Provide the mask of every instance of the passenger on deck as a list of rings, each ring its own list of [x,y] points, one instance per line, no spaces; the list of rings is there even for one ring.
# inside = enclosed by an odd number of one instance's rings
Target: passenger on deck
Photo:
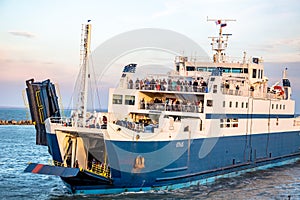
[[[240,94],[239,93],[239,85],[236,85],[236,95]]]
[[[137,89],[141,89],[140,86],[140,82],[138,78],[137,78],[135,82],[135,88]]]
[[[141,100],[141,106],[140,104],[141,108],[141,109],[145,109],[145,101],[143,97]]]
[[[195,79],[193,83],[193,91],[196,92],[197,92],[198,85],[198,81]]]
[[[144,82],[141,80],[140,79],[139,89],[144,89]]]
[[[201,88],[201,92],[205,92],[206,91],[207,83],[203,80],[202,76],[200,82]]]
[[[161,83],[161,90],[165,91],[166,89],[166,87],[167,83],[165,79],[163,79]]]
[[[74,168],[79,168],[79,164],[77,159],[74,164]]]
[[[133,89],[133,80],[131,78],[129,81],[129,87],[127,88],[132,89]]]

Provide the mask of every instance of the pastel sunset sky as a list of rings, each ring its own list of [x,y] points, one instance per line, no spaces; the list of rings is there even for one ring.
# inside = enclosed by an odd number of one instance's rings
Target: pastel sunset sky
[[[59,84],[64,105],[68,107],[79,68],[79,58],[81,34],[81,24],[90,19],[93,25],[92,40],[92,50],[114,36],[127,31],[143,28],[158,28],[171,30],[182,34],[190,38],[200,45],[208,54],[212,55],[210,43],[207,37],[217,35],[216,25],[206,21],[207,17],[214,18],[228,18],[237,20],[225,29],[234,35],[230,38],[227,54],[237,57],[242,57],[245,50],[248,55],[263,57],[265,63],[266,73],[271,85],[280,80],[282,71],[287,66],[289,70],[289,75],[293,89],[293,98],[298,100],[297,110],[298,114],[300,110],[300,81],[299,77],[300,67],[300,0],[274,0],[270,1],[252,0],[211,0],[207,1],[195,0],[154,0],[148,1],[128,0],[124,1],[110,0],[28,0],[24,1],[16,0],[0,0],[0,89],[1,93],[0,106],[23,107],[22,91],[25,87],[25,80],[32,78],[39,80],[50,79],[55,83]]]

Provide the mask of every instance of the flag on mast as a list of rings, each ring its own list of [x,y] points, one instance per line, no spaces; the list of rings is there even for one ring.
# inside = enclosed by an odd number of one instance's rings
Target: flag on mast
[[[224,27],[228,25],[226,23],[222,23],[221,26],[222,27]]]
[[[221,20],[217,20],[215,21],[216,25],[217,25],[221,24]]]

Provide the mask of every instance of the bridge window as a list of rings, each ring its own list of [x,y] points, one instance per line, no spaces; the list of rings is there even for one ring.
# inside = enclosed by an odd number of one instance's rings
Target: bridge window
[[[207,67],[197,67],[197,71],[207,71]]]
[[[244,73],[248,73],[248,68],[244,68],[243,71],[244,69]]]
[[[227,102],[223,101],[223,107],[225,107],[226,103]]]
[[[122,95],[114,94],[113,95],[113,101],[112,99],[113,102],[111,103],[116,104],[122,104]]]
[[[257,69],[253,69],[252,72],[252,78],[256,78],[257,76]]]
[[[127,95],[125,95],[125,105],[134,105],[135,103],[135,96]]]
[[[232,68],[232,73],[242,73],[243,71],[243,69],[241,68]]]
[[[231,72],[231,68],[222,68],[222,72],[226,73],[230,73]]]
[[[229,105],[230,109],[232,106],[232,102],[230,100]]]
[[[244,102],[241,103],[241,108],[245,107],[244,106]]]
[[[208,67],[207,70],[209,72],[211,72],[215,70],[215,68],[213,67]]]
[[[186,69],[186,71],[195,71],[195,67],[193,66],[187,66]]]
[[[236,102],[236,108],[238,108],[238,102]]]

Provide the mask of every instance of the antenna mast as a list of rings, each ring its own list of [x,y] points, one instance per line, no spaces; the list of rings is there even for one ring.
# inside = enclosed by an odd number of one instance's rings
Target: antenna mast
[[[225,34],[221,33],[224,31],[222,29],[227,26],[227,22],[230,21],[237,21],[234,19],[211,19],[207,18],[207,21],[212,21],[216,23],[219,27],[219,36],[215,37],[208,37],[212,39],[211,46],[212,44],[212,50],[216,51],[216,52],[213,57],[214,62],[220,63],[221,62],[225,62],[225,53],[221,52],[223,51],[227,48],[227,44],[229,36],[233,35],[231,34]]]

